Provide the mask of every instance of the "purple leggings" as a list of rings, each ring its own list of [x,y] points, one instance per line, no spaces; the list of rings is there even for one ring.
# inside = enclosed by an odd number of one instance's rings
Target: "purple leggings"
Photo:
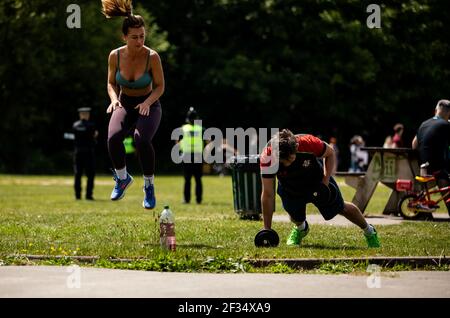
[[[152,144],[152,140],[160,124],[162,110],[159,100],[150,106],[150,114],[147,116],[140,115],[137,109],[133,108],[143,102],[149,95],[134,97],[120,94],[119,99],[123,107],[114,110],[110,119],[108,130],[108,149],[111,160],[115,169],[123,169],[126,165],[126,155],[123,141],[130,131],[134,128],[134,139],[137,152],[142,169],[144,175],[149,176],[154,174],[155,170],[155,152]]]

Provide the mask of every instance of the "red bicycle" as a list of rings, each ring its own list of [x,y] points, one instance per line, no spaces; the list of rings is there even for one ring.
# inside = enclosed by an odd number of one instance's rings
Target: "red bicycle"
[[[416,192],[413,188],[413,182],[410,180],[397,180],[396,185],[397,191],[405,191],[408,193],[399,201],[398,208],[399,214],[403,216],[403,218],[410,220],[428,218],[432,217],[432,213],[440,208],[439,203],[442,202],[445,204],[450,202],[450,185],[439,189],[435,184],[436,179],[432,176],[421,177],[423,176],[416,176],[415,179],[421,185],[422,190]],[[436,200],[437,194],[442,194],[437,199]]]

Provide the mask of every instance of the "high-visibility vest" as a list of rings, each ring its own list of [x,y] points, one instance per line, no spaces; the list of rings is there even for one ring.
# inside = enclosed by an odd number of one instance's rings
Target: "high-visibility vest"
[[[123,142],[125,147],[125,152],[126,154],[130,154],[135,152],[135,147],[133,145],[133,138],[131,137],[126,137]]]
[[[183,137],[180,143],[180,149],[184,154],[191,153],[202,153],[203,151],[202,126],[196,125],[186,124],[182,126],[183,133]]]

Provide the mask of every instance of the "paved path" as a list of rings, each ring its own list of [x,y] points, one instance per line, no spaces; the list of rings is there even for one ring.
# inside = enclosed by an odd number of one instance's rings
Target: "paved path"
[[[311,214],[307,215],[307,219],[308,223],[313,224],[317,224],[335,226],[349,226],[353,224],[342,216],[338,215],[331,220],[327,221],[319,214]],[[379,215],[370,216],[366,216],[366,217],[367,222],[375,226],[378,225],[389,225],[400,224],[405,221],[402,217]],[[433,216],[436,222],[450,222],[449,214],[438,213],[434,213]],[[273,215],[273,222],[290,222],[289,216],[285,213],[281,214]]]
[[[89,298],[102,297],[141,297],[158,298],[162,297],[191,298],[195,297],[208,298],[260,298],[347,297],[450,297],[450,272],[429,272],[421,271],[382,273],[371,277],[367,275],[327,275],[305,274],[213,274],[171,273],[119,270],[82,267],[44,266],[1,266],[0,271],[0,297],[85,297]],[[78,283],[80,288],[76,288]]]

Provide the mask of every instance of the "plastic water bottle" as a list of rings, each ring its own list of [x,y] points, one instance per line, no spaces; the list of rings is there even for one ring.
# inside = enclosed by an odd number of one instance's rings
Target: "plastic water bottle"
[[[429,162],[427,162],[423,164],[420,167],[420,176],[424,177],[428,175],[428,170]]]
[[[175,251],[176,247],[175,228],[175,220],[173,212],[170,210],[169,206],[166,205],[163,210],[160,217],[159,221],[160,225],[160,244],[162,248],[171,251]]]

